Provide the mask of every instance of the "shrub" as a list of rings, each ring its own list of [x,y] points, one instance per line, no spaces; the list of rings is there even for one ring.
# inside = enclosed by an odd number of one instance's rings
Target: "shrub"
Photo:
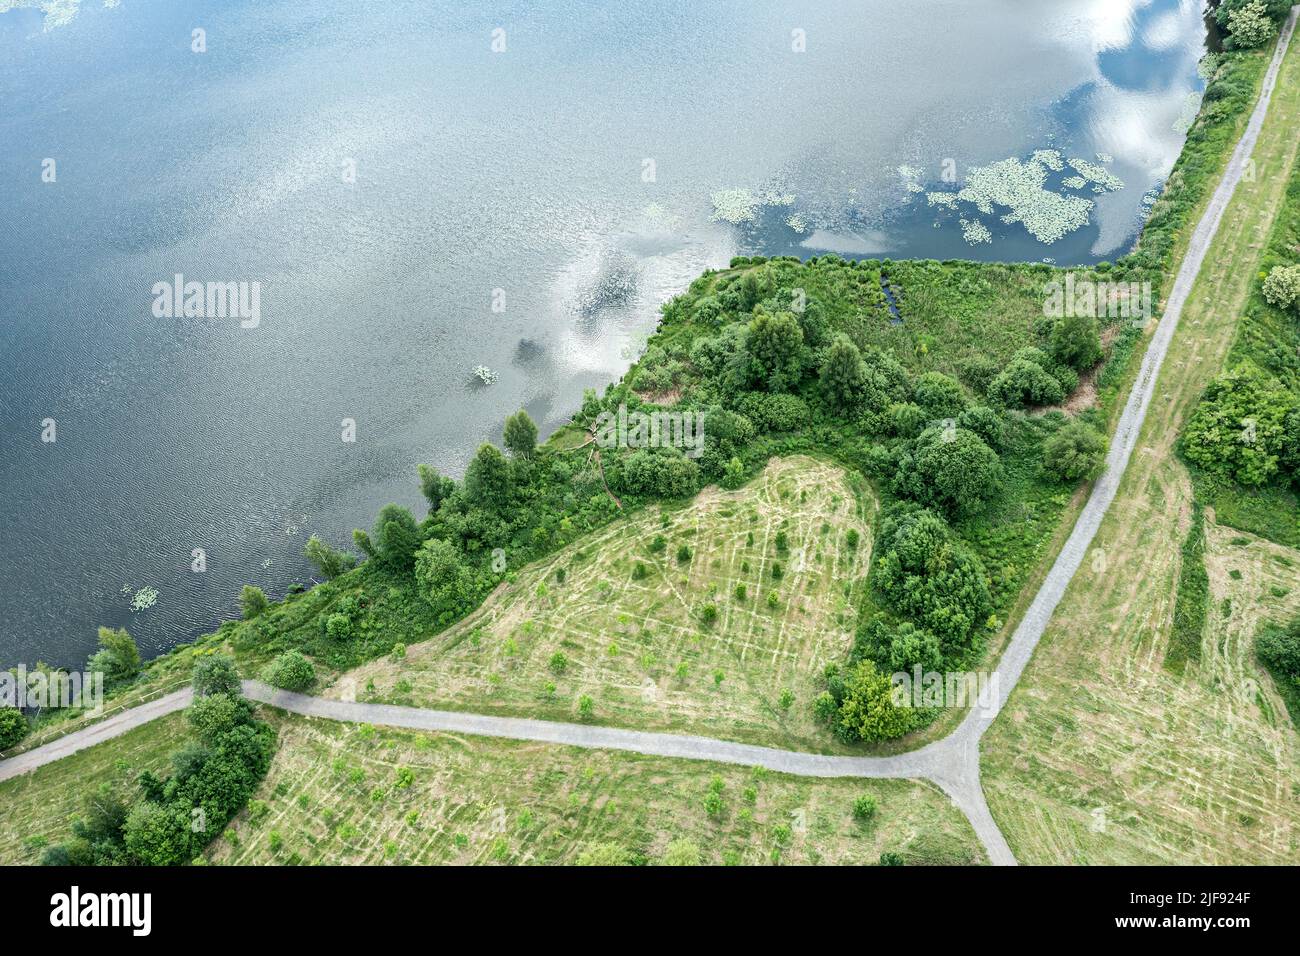
[[[854,819],[860,822],[867,822],[874,818],[877,810],[877,804],[875,798],[869,794],[863,794],[856,798],[853,805],[852,811]]]
[[[954,418],[962,412],[966,405],[966,399],[958,382],[939,372],[927,372],[919,377],[914,387],[914,400],[930,419],[939,419]]]
[[[1277,472],[1280,458],[1285,450],[1288,416],[1296,406],[1296,401],[1282,385],[1252,364],[1243,363],[1224,373],[1211,382],[1189,420],[1181,440],[1182,452],[1188,460],[1211,472],[1226,476],[1245,486],[1265,485]]]
[[[901,496],[909,497],[923,504],[937,507],[950,514],[969,514],[979,510],[1000,492],[1004,472],[997,454],[978,436],[963,428],[931,427],[922,432],[913,449],[900,457],[893,490]]]
[[[1007,407],[1018,408],[1056,404],[1064,398],[1065,392],[1059,380],[1050,374],[1040,365],[1022,358],[1011,361],[1002,372],[998,374],[990,384],[988,394],[991,399]]]
[[[632,864],[631,854],[622,846],[612,843],[601,843],[586,847],[579,853],[575,861],[577,866],[627,866]]]
[[[7,750],[17,745],[27,734],[29,730],[28,722],[21,710],[13,707],[0,707],[0,751]]]
[[[1072,421],[1058,429],[1044,444],[1044,464],[1051,473],[1061,480],[1069,482],[1096,478],[1100,473],[1104,464],[1107,443],[1105,438],[1100,432],[1080,421]]]
[[[304,554],[326,579],[331,579],[355,567],[357,563],[357,556],[349,552],[334,549],[313,533],[306,543]]]
[[[260,587],[249,584],[242,587],[240,601],[243,617],[247,620],[256,617],[265,611],[269,606],[269,601],[265,593]]]
[[[275,687],[297,692],[304,691],[314,683],[316,676],[313,663],[299,651],[291,648],[279,655],[266,670],[264,678],[267,683]]]
[[[1052,357],[1056,362],[1079,371],[1091,368],[1101,360],[1103,354],[1097,320],[1091,316],[1079,315],[1060,318],[1053,323],[1049,336],[1049,346]]]
[[[1268,303],[1280,309],[1289,309],[1300,304],[1300,265],[1283,266],[1279,265],[1272,269],[1265,280],[1262,287],[1263,296]]]
[[[680,838],[670,842],[665,849],[662,864],[668,866],[700,866],[701,858],[700,847],[688,839]]]
[[[242,693],[241,681],[232,659],[224,655],[213,655],[204,657],[195,663],[192,675],[192,684],[195,695],[200,697],[216,694],[238,695]]]
[[[1266,44],[1278,32],[1275,23],[1269,16],[1264,3],[1259,0],[1252,1],[1228,13],[1229,46],[1234,49],[1252,49]]]
[[[353,623],[347,615],[340,613],[332,613],[325,620],[325,633],[331,640],[340,641],[345,641],[351,638],[353,633]]]
[[[665,499],[685,497],[698,490],[700,483],[699,468],[694,461],[686,457],[677,448],[659,449],[640,448],[634,451],[622,460],[616,483],[624,493],[643,497]]]

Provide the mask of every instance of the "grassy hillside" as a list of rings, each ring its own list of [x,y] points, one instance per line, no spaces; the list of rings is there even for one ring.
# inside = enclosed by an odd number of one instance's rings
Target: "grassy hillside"
[[[984,862],[983,852],[969,826],[942,793],[928,785],[904,781],[810,780],[728,766],[600,751],[346,725],[282,715],[275,719],[283,746],[257,796],[207,853],[212,862],[242,864],[547,864],[580,862],[593,851],[610,850],[628,862],[661,863],[673,841],[689,841],[704,864],[874,864],[884,852],[898,853],[907,864]],[[875,800],[875,816],[864,822],[853,818],[854,801],[865,794]]]
[[[590,695],[598,722],[724,737],[793,749],[825,749],[832,740],[812,719],[811,704],[823,666],[843,659],[852,643],[858,601],[870,562],[871,532],[865,507],[842,470],[806,457],[774,459],[759,477],[735,492],[711,488],[682,508],[652,508],[584,538],[524,571],[494,594],[480,612],[431,641],[407,647],[403,657],[377,661],[345,674],[326,694],[394,704],[537,716],[561,720],[579,720],[578,699]],[[859,536],[855,547],[846,542],[851,529]]]

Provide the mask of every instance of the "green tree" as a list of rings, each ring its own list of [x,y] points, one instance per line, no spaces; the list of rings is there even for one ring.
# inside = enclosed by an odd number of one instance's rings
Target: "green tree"
[[[249,620],[260,615],[269,608],[270,603],[264,591],[256,585],[247,584],[241,589],[240,600],[242,614],[245,620]]]
[[[1104,436],[1094,428],[1080,421],[1072,421],[1057,430],[1043,445],[1044,464],[1050,472],[1063,481],[1072,482],[1096,478],[1101,472],[1104,463],[1107,442]]]
[[[892,700],[892,685],[889,677],[878,672],[873,661],[860,661],[850,672],[845,685],[845,695],[840,705],[839,716],[840,725],[849,738],[867,741],[883,741],[903,736],[912,728],[913,716],[909,710],[896,706]]]
[[[1079,371],[1090,369],[1100,361],[1103,355],[1097,319],[1091,316],[1077,315],[1059,318],[1053,323],[1049,336],[1049,349],[1054,360]]]
[[[987,576],[980,561],[955,538],[942,518],[930,511],[913,507],[899,509],[883,518],[879,538],[879,549],[872,579],[887,608],[914,621],[937,635],[942,646],[959,650],[968,647],[976,629],[986,623],[993,609]]]
[[[1241,485],[1252,487],[1263,485],[1277,474],[1287,435],[1288,418],[1297,403],[1285,387],[1254,365],[1243,363],[1222,374],[1211,382],[1189,420],[1181,440],[1182,452],[1188,460],[1210,472],[1230,477]]]
[[[1252,49],[1263,45],[1270,41],[1277,31],[1276,25],[1269,15],[1265,4],[1259,0],[1254,0],[1228,13],[1229,46],[1234,49]]]
[[[264,678],[269,685],[296,692],[306,691],[314,682],[316,676],[312,662],[297,649],[289,649],[278,656],[267,669]]]
[[[315,534],[312,534],[306,543],[304,553],[307,558],[326,579],[331,579],[355,567],[358,559],[356,555],[346,551],[334,549]]]
[[[536,446],[538,434],[538,428],[526,411],[521,409],[506,420],[504,428],[504,443],[514,457],[519,458],[529,458],[533,453]]]
[[[914,400],[930,420],[955,418],[966,408],[966,399],[960,384],[953,379],[939,372],[927,372],[919,377],[914,388]]]
[[[1300,307],[1300,265],[1287,266],[1279,265],[1273,267],[1263,283],[1262,290],[1264,297],[1268,303],[1280,309],[1289,309],[1293,307]]]
[[[430,538],[422,544],[415,557],[415,578],[425,598],[438,608],[460,608],[466,603],[472,590],[471,575],[463,565],[460,554],[452,544],[439,538]]]
[[[741,460],[736,457],[731,457],[726,464],[721,482],[723,487],[729,489],[739,488],[745,481],[745,469]]]
[[[427,500],[430,514],[436,513],[444,500],[450,497],[455,489],[455,483],[451,478],[441,475],[436,468],[425,464],[418,464],[417,469],[422,493]]]
[[[416,550],[421,544],[420,528],[408,508],[390,503],[381,508],[376,520],[372,539],[376,558],[380,563],[398,570],[408,570],[413,566]]]
[[[195,664],[192,674],[192,685],[196,697],[203,697],[215,694],[242,695],[242,688],[240,678],[234,663],[230,657],[218,654],[201,657]]]
[[[167,866],[186,861],[193,855],[192,848],[189,810],[178,802],[162,804],[143,800],[132,808],[124,826],[124,839],[126,850],[133,860],[144,866]]]
[[[820,375],[820,382],[825,395],[835,410],[844,413],[854,411],[863,402],[868,382],[868,369],[858,348],[845,334],[839,333],[825,353]]]
[[[793,314],[786,312],[772,314],[760,311],[750,323],[745,338],[743,353],[747,361],[746,373],[742,385],[746,387],[754,386],[769,392],[790,392],[798,382],[803,369],[803,333]]]
[[[579,696],[578,701],[578,714],[581,719],[588,720],[594,716],[594,700],[590,695],[584,694]]]
[[[22,711],[14,707],[0,706],[0,751],[5,751],[17,745],[27,734],[29,730],[28,722]]]
[[[962,428],[945,426],[927,428],[917,440],[914,448],[899,459],[894,484],[895,493],[956,515],[974,513],[982,508],[1001,491],[1003,478],[1003,469],[997,454],[975,434]]]
[[[98,642],[100,650],[89,659],[88,666],[89,671],[102,673],[107,685],[118,685],[135,679],[141,669],[141,659],[137,645],[125,628],[113,629],[101,626],[98,630]]]
[[[465,490],[471,504],[490,513],[499,513],[509,505],[509,466],[503,454],[493,445],[486,443],[479,448],[467,469],[465,480]]]
[[[1020,408],[1056,404],[1064,398],[1064,390],[1059,380],[1047,372],[1043,366],[1024,358],[1015,358],[989,383],[988,394],[990,399],[1011,408]]]

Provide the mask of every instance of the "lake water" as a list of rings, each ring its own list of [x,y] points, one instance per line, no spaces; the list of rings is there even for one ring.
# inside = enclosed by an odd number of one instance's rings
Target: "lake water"
[[[504,417],[522,405],[548,430],[566,419],[585,388],[617,378],[655,324],[658,303],[738,253],[1089,261],[1117,257],[1132,243],[1148,200],[1176,157],[1201,87],[1196,66],[1207,42],[1200,3],[1175,0],[863,0],[612,3],[588,2],[164,2],[160,0],[0,0],[0,530],[0,662],[82,663],[101,624],[128,627],[151,656],[235,614],[239,586],[252,581],[276,596],[311,572],[300,552],[311,532],[341,545],[388,500],[418,508],[417,461],[458,475],[479,442],[497,437]],[[926,196],[958,190],[974,170],[1014,158],[1018,176],[1037,149],[1044,185],[1014,215],[1047,210],[1048,229],[1086,197],[1086,221],[1049,244],[969,202]],[[260,283],[260,321],[156,317],[152,287],[180,273],[188,280]],[[158,591],[156,605],[131,611],[132,596],[143,587]],[[477,364],[498,372],[493,386],[471,384]],[[1097,167],[1070,188],[1074,157]],[[343,419],[356,420],[356,442],[341,440]],[[206,551],[206,572],[191,571],[193,549]],[[44,420],[55,420],[55,442],[42,441]]]

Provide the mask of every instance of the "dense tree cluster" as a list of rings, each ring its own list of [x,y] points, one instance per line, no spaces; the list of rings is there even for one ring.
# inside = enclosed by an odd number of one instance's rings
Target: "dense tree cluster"
[[[1207,471],[1225,476],[1246,487],[1259,487],[1279,476],[1294,479],[1297,465],[1295,454],[1300,437],[1300,417],[1295,396],[1275,379],[1254,365],[1242,363],[1219,376],[1211,382],[1189,420],[1181,439],[1181,449],[1187,459]]]
[[[194,741],[172,755],[170,775],[163,779],[148,770],[139,776],[139,797],[130,803],[106,784],[97,789],[87,805],[85,813],[73,822],[71,839],[47,849],[43,862],[50,865],[173,865],[191,862],[245,804],[269,767],[275,744],[274,729],[253,717],[251,705],[230,687],[233,667],[228,660],[223,664],[211,664],[195,674],[196,698],[186,713]]]

